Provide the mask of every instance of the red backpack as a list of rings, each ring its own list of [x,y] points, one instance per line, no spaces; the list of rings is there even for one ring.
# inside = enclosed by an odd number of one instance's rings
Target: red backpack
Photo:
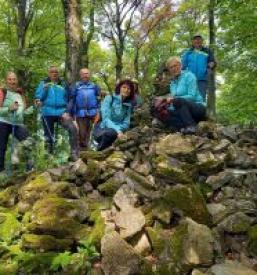
[[[6,98],[7,90],[6,88],[0,88],[0,107],[2,107],[5,99]],[[27,100],[24,94],[24,90],[23,89],[18,87],[16,90],[16,92],[20,94],[21,95],[26,109],[27,104]]]

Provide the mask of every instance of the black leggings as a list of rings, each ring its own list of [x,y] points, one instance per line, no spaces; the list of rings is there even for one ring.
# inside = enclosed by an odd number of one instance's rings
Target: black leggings
[[[93,131],[93,135],[94,139],[98,142],[98,148],[96,148],[100,151],[105,149],[112,145],[112,143],[116,140],[117,136],[117,132],[113,129],[109,128],[102,128],[100,127],[100,123],[98,123],[95,127]]]
[[[5,160],[5,155],[7,147],[9,135],[13,133],[14,133],[14,137],[20,141],[22,141],[28,138],[29,137],[29,133],[26,127],[24,126],[8,124],[9,123],[0,122],[0,171],[4,170],[5,166],[4,164]]]

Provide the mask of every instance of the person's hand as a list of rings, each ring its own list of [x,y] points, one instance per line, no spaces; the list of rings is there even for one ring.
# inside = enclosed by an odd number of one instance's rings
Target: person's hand
[[[170,104],[173,102],[174,98],[172,97],[168,97],[167,99],[167,103]]]
[[[66,112],[62,114],[62,119],[65,120],[71,120],[72,119],[70,114]]]
[[[215,62],[209,62],[208,64],[208,68],[213,69],[215,66]]]
[[[36,107],[41,107],[42,106],[42,102],[38,99],[36,99],[35,98],[34,103]]]
[[[9,108],[10,111],[12,112],[17,111],[19,106],[18,102],[15,102],[11,104]]]
[[[120,132],[118,134],[118,139],[123,140],[127,139],[126,138],[126,135],[124,133]]]

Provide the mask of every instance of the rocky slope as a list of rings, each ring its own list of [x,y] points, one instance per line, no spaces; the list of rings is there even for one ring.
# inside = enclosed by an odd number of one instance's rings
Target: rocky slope
[[[191,274],[236,275],[257,274],[257,129],[238,129],[234,127],[225,127],[207,122],[199,124],[197,136],[183,136],[177,133],[168,133],[163,129],[148,127],[136,127],[129,131],[124,139],[116,142],[115,146],[103,152],[85,151],[78,162],[39,173],[12,179],[7,184],[0,192],[0,274],[91,274],[121,275],[132,274],[161,274],[182,275]]]

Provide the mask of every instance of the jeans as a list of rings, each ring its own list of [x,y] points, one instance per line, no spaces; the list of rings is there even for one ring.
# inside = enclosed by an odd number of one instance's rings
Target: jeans
[[[87,147],[88,145],[90,135],[91,125],[95,117],[77,117],[76,119],[79,129],[79,136],[80,146],[83,147]]]
[[[48,147],[50,153],[53,153],[55,138],[55,134],[54,127],[56,123],[60,123],[63,128],[68,131],[69,135],[69,139],[70,147],[72,152],[78,152],[78,131],[75,122],[71,119],[62,119],[61,117],[57,116],[44,116],[42,120],[43,120],[44,135],[49,146],[49,149]]]
[[[98,150],[100,151],[105,149],[112,145],[112,144],[116,139],[118,135],[116,131],[114,129],[108,128],[102,128],[100,127],[100,123],[96,124],[93,130],[93,136],[96,141],[97,141],[98,145],[97,151]]]
[[[204,105],[200,103],[196,103],[182,98],[175,98],[173,102],[174,111],[170,111],[170,113],[167,124],[171,127],[176,128],[174,129],[180,130],[181,128],[185,128],[189,126],[194,126],[199,122],[206,119],[206,109]]]
[[[0,147],[0,171],[4,170],[5,168],[5,155],[7,147],[9,135],[13,133],[12,132],[14,133],[14,137],[19,141],[21,141],[25,140],[29,137],[29,133],[26,127],[25,126],[8,124],[9,123],[0,122]]]

